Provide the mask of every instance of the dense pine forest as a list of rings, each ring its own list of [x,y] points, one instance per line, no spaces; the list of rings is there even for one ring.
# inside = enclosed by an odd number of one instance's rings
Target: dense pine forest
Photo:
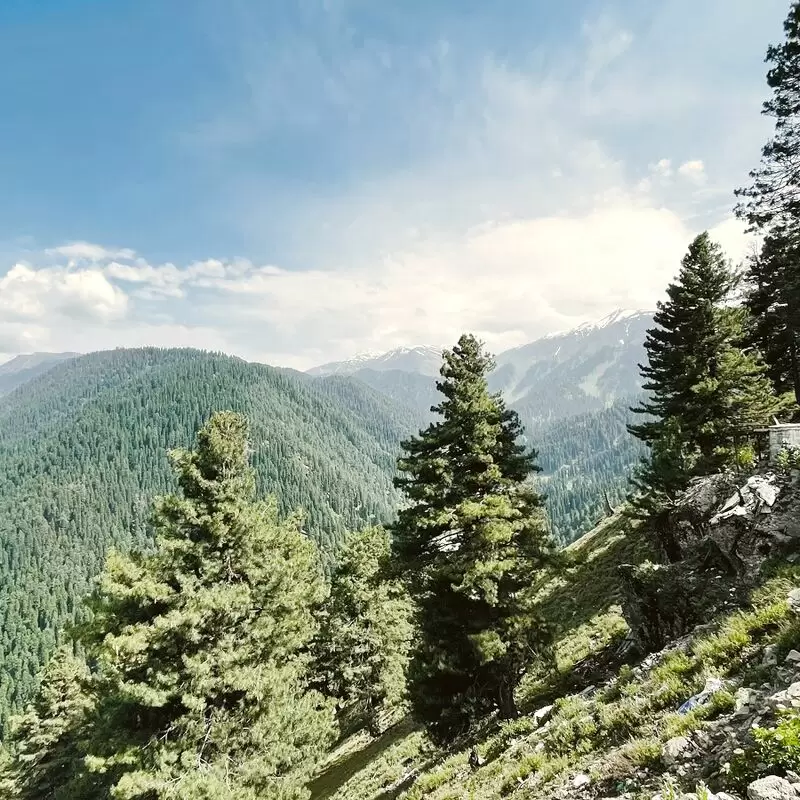
[[[2,717],[33,689],[38,668],[62,635],[111,545],[125,551],[152,543],[148,524],[153,497],[173,488],[166,450],[190,443],[195,432],[218,407],[248,412],[252,427],[252,456],[261,495],[275,494],[284,513],[303,508],[305,530],[320,544],[328,565],[345,530],[388,520],[399,498],[391,483],[397,444],[413,423],[365,386],[337,379],[317,380],[224,356],[185,350],[149,350],[103,352],[65,363],[5,398],[0,406],[0,505],[2,644],[0,654],[0,684]]]
[[[320,544],[328,571],[346,531],[391,521],[401,496],[391,484],[401,440],[431,420],[431,412],[347,377],[314,378],[201,351],[147,349],[106,352],[72,359],[31,380],[0,402],[0,533],[2,543],[2,642],[0,646],[0,724],[31,695],[39,668],[80,609],[80,603],[109,546],[127,550],[148,545],[153,540],[149,524],[151,498],[172,488],[166,453],[169,448],[189,444],[194,433],[216,408],[246,412],[251,420],[252,454],[260,495],[274,494],[283,513],[303,509],[305,530]],[[547,496],[553,536],[566,542],[588,529],[605,513],[604,491],[614,504],[623,499],[627,478],[641,451],[625,432],[626,406],[618,404],[609,410],[531,429],[526,438],[542,452],[540,483]],[[430,379],[423,379],[428,406],[436,400]]]

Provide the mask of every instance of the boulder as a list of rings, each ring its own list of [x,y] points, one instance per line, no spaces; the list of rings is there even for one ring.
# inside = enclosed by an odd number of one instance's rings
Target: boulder
[[[766,701],[766,705],[772,710],[783,710],[793,708],[800,708],[800,682],[794,682],[785,690],[780,691],[770,696]]]
[[[776,644],[770,644],[765,647],[763,652],[762,663],[765,666],[776,666],[778,662],[778,654],[779,646]]]
[[[588,786],[591,782],[590,777],[584,773],[579,773],[573,778],[572,783],[573,788],[578,789],[584,788]]]
[[[546,722],[552,715],[554,706],[552,704],[541,707],[532,714],[534,720],[538,726]]]
[[[747,796],[748,800],[797,800],[798,796],[794,788],[789,782],[782,778],[773,775],[758,780],[750,784],[747,789]]]
[[[761,694],[752,688],[746,687],[741,687],[736,691],[735,698],[734,716],[738,717],[747,716],[755,710],[761,698]]]
[[[671,766],[688,755],[692,747],[691,743],[687,737],[681,736],[670,738],[665,744],[662,749],[662,759],[667,766]]]

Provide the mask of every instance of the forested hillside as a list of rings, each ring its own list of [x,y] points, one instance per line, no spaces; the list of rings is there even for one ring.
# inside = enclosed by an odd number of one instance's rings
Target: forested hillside
[[[553,535],[559,543],[567,544],[594,526],[607,512],[606,499],[615,506],[623,501],[630,490],[630,476],[646,452],[646,447],[628,434],[627,425],[633,416],[629,409],[635,398],[620,400],[602,411],[590,412],[563,419],[531,425],[526,429],[526,441],[537,449],[541,470],[536,479],[545,497]]]
[[[61,364],[5,398],[0,408],[0,717],[29,694],[39,666],[73,615],[110,545],[126,550],[147,544],[150,535],[147,524],[152,497],[172,488],[166,450],[190,443],[196,430],[217,408],[246,411],[252,421],[253,457],[260,493],[276,493],[283,511],[302,508],[306,514],[305,527],[329,559],[345,530],[389,518],[398,498],[391,482],[398,443],[414,423],[364,385],[338,378],[317,380],[224,356],[189,350],[143,349],[95,353]]]

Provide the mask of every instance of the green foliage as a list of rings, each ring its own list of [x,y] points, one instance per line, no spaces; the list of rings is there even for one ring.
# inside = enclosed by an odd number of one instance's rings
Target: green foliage
[[[13,719],[10,742],[15,754],[12,773],[18,798],[28,800],[55,797],[63,798],[80,797],[91,788],[83,778],[81,769],[83,728],[94,706],[94,700],[86,689],[89,673],[84,662],[73,656],[70,648],[62,647],[54,653],[47,664],[35,702],[20,716]]]
[[[788,472],[794,469],[800,469],[800,448],[794,447],[783,447],[778,453],[775,459],[776,466],[783,472]]]
[[[752,733],[755,743],[731,761],[731,777],[735,784],[742,788],[752,781],[770,774],[782,776],[789,771],[797,772],[800,768],[800,716],[796,710],[786,712],[775,727],[753,729]]]
[[[747,261],[745,303],[752,317],[748,332],[750,340],[761,353],[768,367],[768,374],[779,394],[792,393],[796,405],[800,400],[800,366],[798,362],[798,331],[800,327],[800,277],[796,268],[800,246],[796,233],[796,223],[790,228],[770,231],[764,238],[761,250]]]
[[[746,302],[754,317],[752,340],[761,351],[770,369],[770,376],[779,392],[793,391],[796,403],[800,405],[800,276],[797,269],[800,208],[796,162],[800,148],[800,128],[797,123],[800,94],[796,77],[800,69],[800,3],[794,1],[790,6],[784,25],[784,41],[767,49],[767,82],[772,95],[764,104],[763,113],[775,120],[774,132],[762,149],[760,165],[750,173],[751,185],[736,192],[743,199],[736,209],[737,214],[764,235],[761,252],[750,259],[748,266],[748,292]]]
[[[800,132],[796,123],[800,93],[796,78],[800,71],[800,2],[793,0],[783,26],[785,38],[779,45],[769,45],[765,61],[770,65],[767,75],[767,84],[773,93],[763,106],[763,113],[776,121],[774,134],[764,146],[760,164],[750,175],[752,181],[749,187],[737,190],[736,195],[745,199],[736,209],[738,215],[754,227],[779,229],[792,226],[800,217],[800,205],[796,159],[800,149]]]
[[[155,505],[156,549],[151,555],[110,555],[90,602],[91,620],[76,631],[93,669],[89,676],[83,663],[61,654],[52,660],[34,705],[15,727],[16,767],[21,797],[84,798],[136,800],[303,798],[305,778],[332,734],[332,713],[320,695],[307,689],[308,645],[315,632],[314,608],[324,595],[316,547],[301,533],[299,518],[281,519],[275,503],[256,500],[255,476],[249,462],[247,423],[240,414],[216,413],[197,435],[196,449],[170,453],[182,494],[163,497]]]
[[[773,394],[764,364],[752,353],[745,350],[746,312],[728,304],[738,280],[719,247],[704,232],[691,243],[676,282],[667,287],[668,301],[660,303],[654,319],[657,327],[649,331],[645,345],[649,363],[641,369],[649,399],[633,410],[649,417],[642,423],[630,426],[631,433],[650,447],[650,458],[644,463],[635,483],[642,495],[635,503],[643,512],[657,511],[684,489],[692,477],[717,472],[736,465],[742,447],[748,445],[754,426],[767,423],[780,405]],[[676,557],[674,542],[661,530],[661,545],[672,558]]]
[[[91,719],[87,761],[89,772],[100,775],[113,796],[122,800],[201,797],[240,798],[300,797],[303,777],[330,734],[331,715],[318,695],[306,691],[307,647],[315,629],[312,611],[324,594],[315,547],[301,533],[298,518],[281,521],[275,504],[255,501],[255,477],[248,463],[247,422],[239,415],[227,412],[215,414],[198,434],[196,449],[171,454],[183,496],[167,496],[158,502],[155,514],[157,552],[147,557],[111,556],[91,603],[93,616],[81,637],[96,666],[97,705]]]
[[[315,643],[315,673],[326,693],[363,719],[376,731],[380,711],[399,705],[405,694],[405,677],[412,634],[412,604],[399,580],[389,577],[390,538],[383,528],[367,528],[348,535],[332,579],[330,594],[320,613],[320,630]]]
[[[404,443],[397,483],[408,499],[393,528],[395,556],[419,607],[420,635],[409,672],[411,699],[416,712],[436,737],[449,737],[464,729],[473,720],[497,708],[506,717],[516,716],[514,691],[528,663],[546,648],[549,636],[543,624],[524,599],[523,590],[530,586],[547,559],[550,547],[540,498],[526,480],[535,467],[534,455],[517,443],[522,429],[515,413],[507,409],[501,399],[488,393],[486,377],[493,364],[474,337],[464,335],[453,350],[445,352],[438,389],[445,398],[435,410],[441,417],[418,436]]]

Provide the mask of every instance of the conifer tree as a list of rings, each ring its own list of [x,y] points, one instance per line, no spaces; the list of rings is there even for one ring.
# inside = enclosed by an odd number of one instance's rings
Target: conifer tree
[[[649,446],[651,452],[635,482],[642,495],[634,499],[634,507],[649,514],[667,506],[694,476],[714,473],[735,463],[738,449],[752,439],[752,428],[767,422],[780,405],[773,394],[766,368],[755,353],[745,349],[747,312],[730,304],[737,279],[718,245],[704,232],[693,241],[683,261],[678,280],[667,288],[668,301],[659,304],[654,320],[657,327],[649,330],[645,344],[649,364],[640,366],[649,398],[632,411],[649,416],[643,423],[629,426],[630,432]],[[672,557],[678,557],[671,542],[662,543]]]
[[[785,38],[781,44],[768,46],[766,60],[770,64],[766,78],[773,95],[764,103],[762,113],[775,119],[774,136],[763,146],[760,166],[750,173],[752,184],[735,192],[743,201],[736,207],[737,214],[755,228],[766,228],[775,231],[796,229],[800,216],[800,119],[797,114],[800,109],[800,0],[793,0],[783,27]]]
[[[20,796],[18,792],[14,764],[11,756],[6,748],[0,745],[0,796],[9,800],[18,800]]]
[[[35,700],[22,715],[13,719],[10,743],[15,752],[11,768],[7,770],[6,781],[13,781],[15,794],[9,795],[23,800],[59,800],[92,796],[92,781],[83,768],[82,742],[86,734],[84,727],[93,706],[93,698],[87,690],[88,670],[84,662],[73,656],[70,648],[62,647],[53,654],[42,674],[41,684]]]
[[[412,604],[401,582],[388,574],[390,554],[390,538],[384,528],[372,527],[348,535],[332,579],[330,594],[321,611],[321,628],[316,644],[316,670],[328,695],[336,698],[346,710],[365,722],[375,735],[380,731],[379,718],[381,712],[399,705],[405,696],[405,678],[412,635]]]
[[[419,636],[415,645],[409,675],[410,697],[415,711],[435,738],[446,739],[461,732],[477,717],[497,709],[504,718],[517,715],[513,693],[527,664],[546,651],[550,633],[525,603],[525,593],[551,550],[541,499],[527,480],[536,467],[535,455],[518,442],[522,431],[517,415],[506,407],[499,396],[488,393],[486,378],[494,363],[474,336],[463,335],[454,349],[445,352],[438,389],[445,398],[433,409],[441,418],[404,445],[396,485],[406,493],[407,505],[400,510],[393,532],[395,556],[419,609]]]
[[[800,405],[800,266],[800,242],[788,232],[772,232],[765,237],[760,251],[749,259],[745,303],[750,313],[750,339],[761,353],[768,368],[768,374],[777,393],[793,392],[796,404]]]
[[[737,215],[765,236],[761,253],[750,260],[748,272],[749,288],[747,304],[754,318],[753,340],[769,366],[769,374],[778,392],[793,390],[796,402],[800,405],[800,267],[798,239],[800,235],[800,1],[793,0],[784,23],[784,41],[767,49],[767,82],[772,96],[764,103],[762,113],[775,120],[774,135],[763,147],[759,166],[750,173],[751,185],[735,192],[742,200],[736,208]]]
[[[313,607],[324,593],[315,548],[301,533],[298,519],[280,520],[275,504],[255,501],[254,477],[248,461],[246,420],[236,413],[216,413],[198,434],[196,450],[171,454],[183,496],[167,496],[156,505],[157,553],[129,558],[112,554],[92,602],[93,618],[83,635],[96,669],[97,704],[92,717],[87,763],[92,773],[103,779],[107,792],[96,796],[124,800],[297,798],[307,796],[303,784],[316,754],[328,740],[332,715],[317,693],[306,691],[307,646],[314,632]]]

